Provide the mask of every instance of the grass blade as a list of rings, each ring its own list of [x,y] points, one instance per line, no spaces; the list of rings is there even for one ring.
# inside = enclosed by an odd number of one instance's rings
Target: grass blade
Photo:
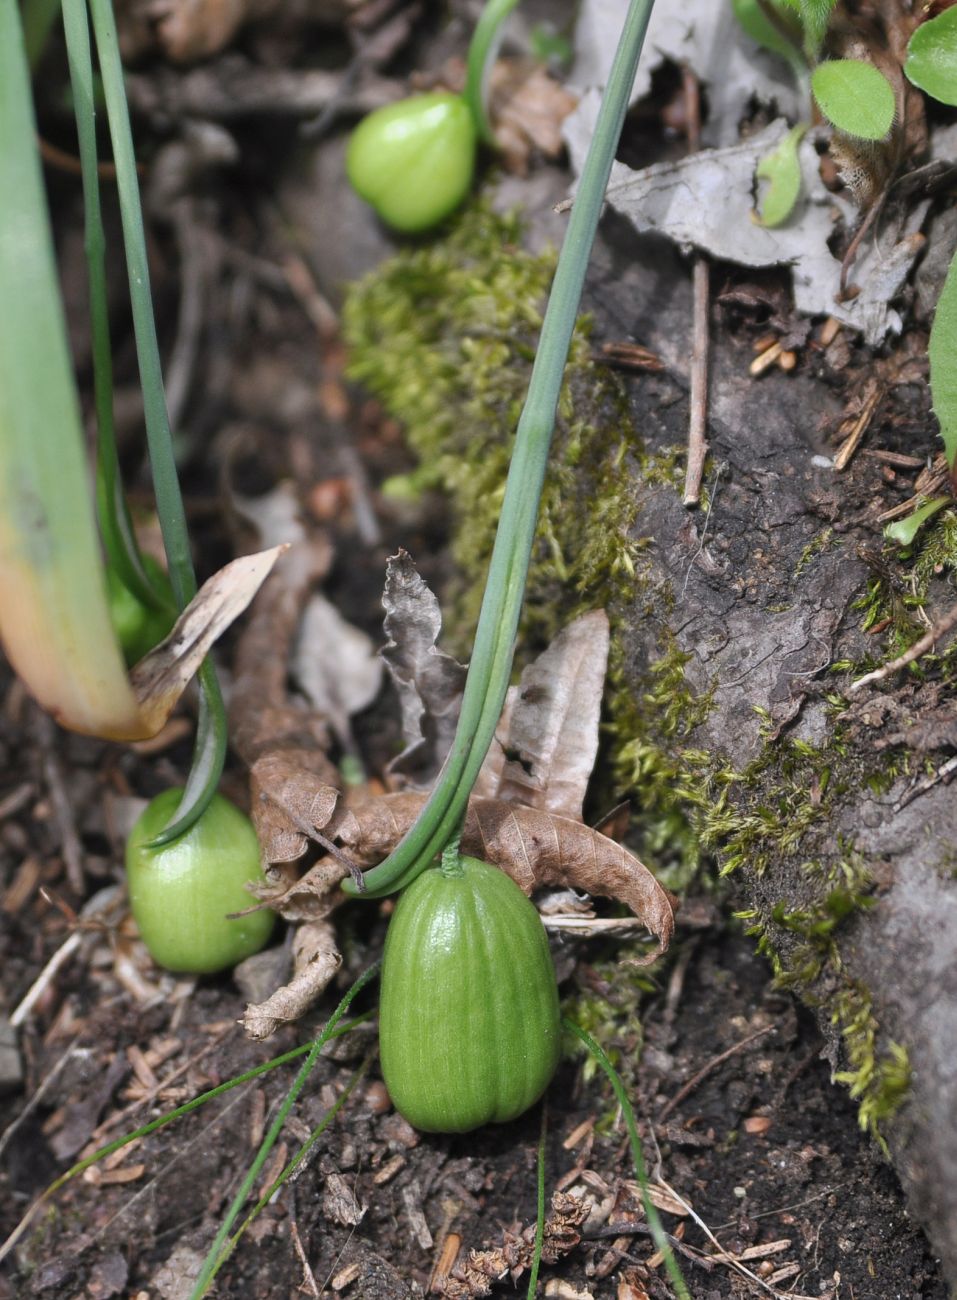
[[[147,254],[132,137],[114,16],[110,0],[89,0],[114,153],[148,442],[157,507],[169,566],[170,581],[178,607],[182,610],[196,592],[196,580],[190,553],[187,526],[174,455],[151,298]],[[167,841],[188,829],[203,812],[218,785],[225,759],[226,743],[225,710],[212,665],[207,661],[199,675],[205,703],[191,770],[175,823],[163,833]]]

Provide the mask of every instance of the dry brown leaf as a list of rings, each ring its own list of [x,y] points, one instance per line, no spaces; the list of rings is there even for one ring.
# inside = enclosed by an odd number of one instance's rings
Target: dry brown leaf
[[[265,586],[237,649],[235,675],[230,700],[230,731],[238,751],[251,770],[251,815],[259,837],[263,860],[267,865],[293,862],[305,853],[311,833],[329,823],[338,801],[338,772],[326,755],[330,741],[324,717],[289,700],[287,692],[288,661],[309,587],[327,572],[332,552],[324,539],[309,540],[294,514],[297,507],[290,494],[277,491],[268,501],[243,504],[244,512],[255,518],[264,535],[287,529],[296,540]]]
[[[334,783],[339,778],[335,767],[320,749],[287,745],[266,752],[254,762],[250,770],[251,796],[251,816],[257,831],[264,864],[282,864],[292,862],[303,856],[310,841],[329,824],[339,803],[340,792]]]
[[[282,1024],[298,1020],[321,995],[339,968],[342,959],[336,945],[334,928],[327,921],[313,921],[301,925],[296,932],[293,942],[294,974],[292,979],[263,1003],[248,1005],[243,1018],[243,1026],[248,1036],[256,1040],[268,1037]]]
[[[381,653],[399,693],[405,749],[390,765],[390,772],[407,777],[407,783],[423,789],[432,783],[450,747],[458,719],[466,669],[435,645],[443,625],[437,598],[418,573],[409,554],[403,550],[388,560],[383,603],[386,613],[383,627],[389,639]]]
[[[598,750],[600,714],[609,648],[609,620],[602,609],[584,614],[562,630],[547,649],[523,671],[519,686],[510,688],[495,739],[480,773],[474,792],[475,797],[504,799],[580,821],[585,793]]]
[[[559,157],[564,147],[561,129],[562,122],[577,107],[578,99],[540,64],[526,60],[502,59],[494,65],[490,79],[490,110],[496,141],[503,154],[507,170],[522,175],[527,173],[531,154],[534,150],[548,158]]]
[[[278,7],[278,0],[159,0],[150,6],[160,43],[167,57],[176,62],[188,62],[209,57],[227,46],[242,24],[249,20],[262,17]]]
[[[279,913],[286,920],[292,922],[320,920],[326,918],[346,897],[337,887],[348,872],[346,867],[332,857],[322,860],[309,869],[301,878],[291,883],[282,881],[251,885],[250,890],[264,905]]]
[[[471,801],[462,832],[462,850],[499,866],[528,894],[541,887],[551,885],[570,887],[621,901],[630,909],[657,939],[657,949],[637,962],[648,965],[667,949],[674,929],[674,906],[672,898],[636,856],[593,829],[571,819],[497,800],[478,799]],[[344,812],[335,829],[339,841],[360,861],[370,864],[382,860],[406,832],[425,803],[425,795],[410,793],[387,795]]]

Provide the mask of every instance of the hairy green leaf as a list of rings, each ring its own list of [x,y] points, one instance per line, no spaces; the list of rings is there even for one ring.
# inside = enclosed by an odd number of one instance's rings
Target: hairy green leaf
[[[957,7],[951,7],[917,28],[909,42],[904,71],[909,80],[923,91],[946,104],[957,105]]]
[[[937,305],[929,342],[930,384],[934,412],[939,420],[948,464],[953,468],[957,454],[957,255],[949,268]]]
[[[812,75],[812,89],[815,99],[823,114],[837,129],[850,136],[870,140],[883,140],[893,125],[896,109],[894,91],[885,76],[872,64],[861,60],[843,59],[825,62],[817,67]]]
[[[798,148],[801,140],[807,129],[806,124],[800,124],[789,132],[777,146],[759,162],[756,171],[757,177],[768,182],[768,186],[760,197],[758,205],[758,218],[763,225],[771,228],[783,224],[790,216],[799,198],[802,178]]]
[[[748,36],[762,47],[792,62],[801,40],[801,32],[787,11],[786,0],[767,0],[765,5],[758,0],[732,0],[732,8],[738,22]],[[767,10],[779,16],[779,22],[772,21]],[[795,40],[788,40],[787,31],[793,31]]]
[[[836,0],[785,0],[791,7],[799,12],[805,34],[805,49],[810,59],[816,59],[822,45]]]

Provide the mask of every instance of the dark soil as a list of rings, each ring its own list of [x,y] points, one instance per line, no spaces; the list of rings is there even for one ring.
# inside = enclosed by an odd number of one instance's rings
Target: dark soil
[[[893,1173],[856,1126],[854,1105],[829,1080],[815,1026],[789,996],[775,992],[748,941],[716,920],[710,904],[688,908],[709,924],[682,934],[659,986],[645,1001],[643,1044],[613,1043],[633,1080],[650,1170],[690,1204],[730,1256],[751,1250],[746,1266],[806,1296],[937,1298],[947,1295],[919,1230],[908,1220]],[[365,1025],[323,1056],[258,1187],[262,1189],[365,1062],[367,1070],[336,1120],[316,1142],[302,1172],[257,1219],[221,1274],[217,1294],[234,1297],[295,1295],[304,1275],[296,1238],[322,1293],[384,1297],[424,1294],[449,1233],[468,1248],[496,1247],[534,1221],[538,1109],[513,1124],[453,1139],[418,1136],[387,1105],[370,1056],[375,1034]],[[23,1037],[27,1084],[8,1110],[15,1124],[6,1142],[2,1229],[9,1232],[31,1201],[71,1158],[303,1040],[291,1029],[267,1046],[245,1043],[235,1026],[243,1001],[229,981],[210,982],[138,1005],[108,968],[106,941],[98,941],[50,992]],[[24,1238],[0,1294],[60,1297],[183,1296],[263,1132],[292,1078],[291,1065],[241,1087],[118,1155],[61,1191]],[[586,1187],[592,1211],[579,1242],[543,1274],[573,1288],[548,1295],[668,1296],[661,1274],[646,1264],[653,1250],[627,1182],[633,1175],[620,1118],[602,1078],[583,1081],[581,1056],[566,1059],[548,1095],[547,1186]],[[756,1291],[727,1264],[682,1259],[693,1295],[704,1300]],[[580,947],[568,987],[602,987],[593,951]],[[688,1215],[664,1213],[667,1229],[712,1255],[700,1228]],[[140,1053],[155,1062],[160,1096],[131,1105],[149,1080]],[[374,957],[383,931],[378,924],[357,961]],[[660,1123],[661,1110],[706,1069]]]

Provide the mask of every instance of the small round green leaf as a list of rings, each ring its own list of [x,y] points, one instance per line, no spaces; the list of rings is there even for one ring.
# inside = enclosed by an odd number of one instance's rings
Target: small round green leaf
[[[799,197],[802,179],[798,147],[807,127],[801,124],[791,130],[777,146],[759,162],[756,171],[757,178],[770,182],[758,202],[758,221],[767,228],[781,225],[790,217]]]
[[[886,138],[893,124],[896,110],[894,92],[889,82],[873,64],[858,60],[844,59],[821,63],[812,74],[812,92],[823,115],[841,132],[860,139],[879,140]]]
[[[950,7],[932,19],[918,26],[909,43],[904,70],[905,74],[914,85],[945,104],[957,105],[957,7]]]

